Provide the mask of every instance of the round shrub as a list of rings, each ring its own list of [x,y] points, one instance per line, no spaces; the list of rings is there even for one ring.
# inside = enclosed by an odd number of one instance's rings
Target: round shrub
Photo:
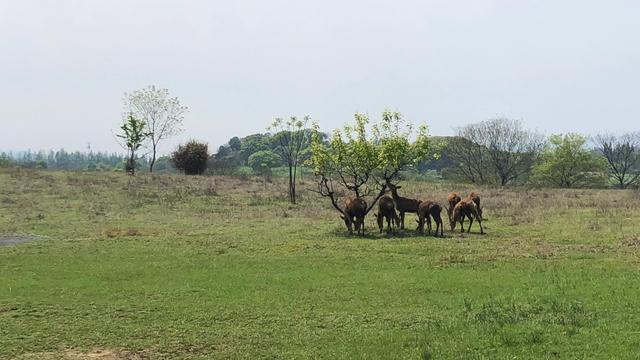
[[[179,145],[177,149],[172,154],[171,159],[176,169],[190,175],[198,175],[203,174],[207,167],[207,161],[209,157],[207,144],[191,140],[185,144]]]

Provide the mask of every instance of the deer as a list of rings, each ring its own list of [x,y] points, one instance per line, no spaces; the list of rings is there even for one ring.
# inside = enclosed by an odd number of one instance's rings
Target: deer
[[[364,219],[367,212],[367,204],[365,200],[361,198],[352,198],[350,197],[345,200],[345,209],[341,217],[344,221],[348,229],[350,234],[353,234],[353,228],[355,225],[355,229],[358,234],[364,236]]]
[[[467,197],[467,198],[472,200],[476,205],[477,207],[478,213],[482,218],[482,209],[480,203],[480,198],[479,194],[475,193],[476,192],[471,192]]]
[[[449,220],[451,220],[454,208],[459,201],[460,203],[461,197],[455,192],[451,192],[447,197],[447,201],[449,206],[446,208]]]
[[[438,230],[440,230],[440,236],[443,237],[443,222],[441,217],[442,207],[438,203],[431,201],[427,200],[423,201],[419,204],[418,213],[418,230],[421,234],[424,233],[424,225],[426,220],[428,228],[428,233],[430,236],[432,228],[431,221],[431,216],[435,220],[436,226],[435,236],[439,235],[438,234]]]
[[[387,233],[389,234],[393,231],[394,225],[397,226],[401,222],[396,212],[394,202],[392,198],[386,195],[380,198],[378,202],[378,214],[374,213],[374,215],[377,219],[378,226],[381,233],[382,233],[384,228],[383,223],[386,218],[387,224]]]
[[[420,202],[419,200],[402,197],[398,195],[397,189],[401,189],[401,186],[390,184],[392,183],[387,183],[386,185],[389,189],[391,191],[392,197],[395,203],[397,211],[399,212],[400,224],[400,228],[404,230],[404,219],[405,213],[418,213],[418,209]]]
[[[451,231],[455,231],[456,223],[460,222],[461,229],[461,233],[464,233],[464,218],[467,217],[470,222],[466,233],[469,233],[475,217],[480,227],[480,233],[484,234],[482,223],[482,218],[479,212],[476,204],[472,199],[467,197],[467,198],[461,200],[455,205],[450,222]]]

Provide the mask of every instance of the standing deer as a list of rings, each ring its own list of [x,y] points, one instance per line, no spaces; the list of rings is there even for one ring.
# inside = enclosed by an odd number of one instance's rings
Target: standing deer
[[[480,203],[480,198],[479,194],[475,193],[476,192],[471,192],[467,197],[467,198],[472,200],[476,205],[477,207],[478,213],[482,218],[482,209]]]
[[[386,218],[387,226],[387,233],[392,233],[394,225],[396,226],[401,222],[396,212],[395,207],[394,200],[390,197],[385,195],[379,199],[378,204],[378,213],[373,215],[377,218],[378,227],[381,233],[383,230],[383,222]]]
[[[441,217],[442,207],[438,203],[431,201],[427,200],[420,203],[418,211],[418,230],[420,233],[424,233],[424,225],[426,220],[428,228],[428,234],[432,234],[431,233],[432,228],[431,221],[432,216],[436,224],[435,236],[439,235],[438,234],[438,230],[440,230],[440,236],[443,236],[443,222]]]
[[[404,230],[404,219],[405,213],[418,213],[418,209],[420,202],[419,200],[402,197],[398,195],[397,190],[401,188],[401,186],[397,186],[390,183],[385,184],[390,190],[397,209],[399,213],[400,221],[400,228]]]
[[[357,233],[364,236],[364,220],[367,210],[367,204],[365,200],[361,198],[352,198],[350,197],[345,200],[345,208],[344,213],[341,217],[344,221],[348,229],[350,234],[352,234],[354,225]]]
[[[456,223],[460,221],[461,228],[461,232],[464,233],[464,218],[467,217],[470,222],[468,227],[467,232],[469,232],[473,222],[474,217],[477,220],[480,227],[480,233],[484,234],[482,223],[482,218],[479,212],[476,204],[473,200],[469,198],[465,198],[458,202],[453,210],[453,214],[450,220],[451,231],[455,231]]]

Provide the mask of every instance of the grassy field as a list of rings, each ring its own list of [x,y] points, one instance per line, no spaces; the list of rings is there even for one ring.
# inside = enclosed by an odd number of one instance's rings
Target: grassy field
[[[410,230],[391,238],[376,231],[372,216],[367,218],[368,237],[349,237],[335,210],[312,193],[304,193],[298,206],[286,204],[285,183],[215,177],[188,177],[173,175],[128,177],[122,174],[41,172],[0,169],[0,234],[41,235],[36,241],[0,247],[0,359],[88,358],[100,352],[108,359],[309,358],[345,359],[364,358],[398,359],[481,358],[637,358],[640,351],[640,195],[633,191],[478,189],[483,197],[486,235],[450,233],[447,225],[444,239],[417,235]],[[404,194],[443,201],[448,190],[470,191],[470,187],[414,182],[403,185]],[[415,228],[413,216],[408,216],[411,229]]]

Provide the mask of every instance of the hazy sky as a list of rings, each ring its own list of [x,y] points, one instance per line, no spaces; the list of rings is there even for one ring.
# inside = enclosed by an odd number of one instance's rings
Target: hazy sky
[[[453,1],[291,0],[129,1],[0,0],[0,149],[85,149],[88,141],[95,150],[118,150],[110,131],[116,129],[121,118],[123,93],[153,84],[166,88],[191,109],[185,120],[186,133],[163,147],[162,152],[171,151],[176,142],[189,138],[207,141],[214,150],[231,136],[262,132],[274,116],[310,115],[328,131],[350,120],[355,111],[369,112],[374,118],[386,107],[402,111],[413,122],[427,122],[433,135],[452,134],[454,127],[499,115],[523,119],[527,125],[548,133],[574,131],[583,132],[640,130],[639,88],[640,84],[640,1],[484,0]]]

